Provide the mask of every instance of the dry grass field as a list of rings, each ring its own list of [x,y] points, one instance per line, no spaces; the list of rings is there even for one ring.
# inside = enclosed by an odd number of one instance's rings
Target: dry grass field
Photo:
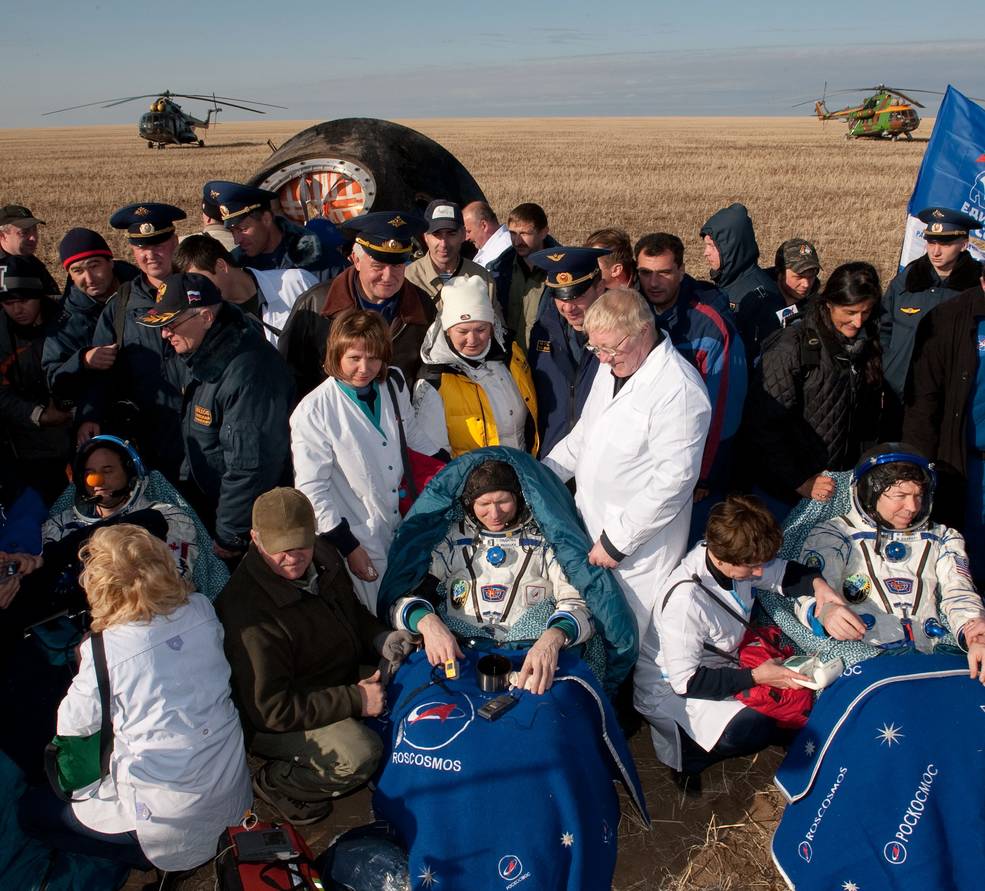
[[[553,232],[563,243],[580,239],[601,225],[623,225],[634,238],[648,231],[677,232],[685,240],[689,270],[700,278],[706,274],[697,236],[701,224],[718,208],[737,200],[749,206],[765,259],[785,237],[802,236],[814,241],[827,270],[849,259],[870,259],[884,276],[891,274],[898,256],[905,208],[932,124],[925,120],[914,143],[846,141],[844,125],[801,118],[456,119],[402,122],[441,142],[465,164],[501,215],[518,202],[534,200],[547,210]],[[310,122],[227,123],[206,134],[207,146],[149,150],[132,127],[0,130],[0,200],[26,204],[47,223],[40,255],[54,267],[60,235],[73,224],[108,232],[107,219],[112,210],[131,201],[162,200],[196,212],[202,183],[211,178],[238,179],[253,175],[270,152],[268,139],[278,146]],[[125,255],[125,241],[114,232],[113,247]],[[197,219],[186,222],[182,231],[193,231]]]
[[[907,202],[932,124],[926,121],[913,143],[845,141],[843,126],[802,119],[591,119],[433,120],[404,122],[440,142],[465,164],[502,216],[519,201],[536,201],[546,208],[554,235],[563,243],[577,242],[602,225],[621,225],[635,238],[648,231],[671,231],[685,240],[689,272],[706,278],[697,230],[713,211],[736,200],[749,206],[767,266],[778,243],[797,235],[815,241],[827,272],[847,260],[867,259],[887,278],[895,271]],[[55,271],[57,243],[66,229],[79,224],[105,232],[120,256],[128,256],[124,238],[106,225],[112,209],[133,201],[165,201],[184,207],[192,218],[179,226],[179,233],[195,231],[202,183],[211,178],[242,180],[256,172],[269,153],[268,139],[278,146],[311,122],[224,124],[206,135],[208,146],[148,150],[133,127],[0,130],[0,203],[23,203],[45,220],[40,255]],[[619,867],[615,887],[621,891],[705,889],[783,889],[769,858],[768,841],[782,804],[769,781],[780,759],[776,751],[710,771],[702,800],[683,799],[654,758],[645,732],[631,740],[655,823],[651,832],[621,826]],[[320,851],[337,830],[366,820],[367,794],[326,822],[313,840]],[[203,869],[193,888],[213,887]]]

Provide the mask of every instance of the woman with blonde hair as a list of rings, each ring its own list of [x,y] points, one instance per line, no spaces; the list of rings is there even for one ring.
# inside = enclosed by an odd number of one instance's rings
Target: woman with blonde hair
[[[378,587],[386,568],[386,555],[400,519],[399,500],[404,470],[401,443],[401,425],[407,448],[430,456],[438,452],[441,435],[436,430],[432,435],[416,417],[410,401],[410,387],[399,369],[389,366],[392,353],[390,334],[381,314],[351,308],[335,317],[327,342],[325,368],[328,378],[300,402],[291,417],[291,443],[295,472],[295,486],[309,498],[315,510],[318,534],[326,537],[344,557],[359,600],[375,613]]]
[[[81,552],[84,567],[80,579],[90,606],[93,633],[101,633],[112,706],[113,745],[107,776],[74,793],[72,803],[61,802],[50,789],[29,791],[21,806],[21,823],[24,830],[56,848],[101,857],[142,869],[183,870],[198,866],[213,857],[219,835],[253,804],[239,717],[230,697],[230,670],[223,653],[222,628],[208,600],[180,576],[167,545],[137,525],[122,524],[97,530]],[[82,643],[80,669],[58,710],[57,731],[60,737],[85,737],[100,731],[102,716],[91,637]]]

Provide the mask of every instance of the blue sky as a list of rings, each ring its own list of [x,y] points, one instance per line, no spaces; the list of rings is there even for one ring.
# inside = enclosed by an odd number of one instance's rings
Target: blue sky
[[[39,112],[90,101],[161,91],[208,92],[288,105],[270,115],[290,119],[327,119],[357,115],[396,118],[459,116],[792,114],[791,103],[820,93],[826,80],[829,90],[876,84],[943,90],[949,81],[968,95],[985,96],[985,40],[972,12],[915,0],[807,3],[604,0],[457,2],[354,2],[174,0],[170,3],[36,0],[4,10],[0,49],[7,74],[1,104],[4,126],[130,123],[145,109],[143,100],[113,109],[97,108],[42,118]],[[230,111],[225,120],[242,119],[246,113]],[[200,104],[189,102],[189,111],[204,112]]]

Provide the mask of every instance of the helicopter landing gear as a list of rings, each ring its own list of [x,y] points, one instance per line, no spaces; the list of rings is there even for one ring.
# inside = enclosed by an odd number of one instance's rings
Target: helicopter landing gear
[[[200,138],[197,142],[198,147],[204,147],[205,145],[204,140]]]
[[[155,147],[153,142],[149,141],[148,140],[147,146],[149,149],[153,149]]]
[[[913,137],[911,132],[907,131],[905,134],[906,141],[913,141]]]

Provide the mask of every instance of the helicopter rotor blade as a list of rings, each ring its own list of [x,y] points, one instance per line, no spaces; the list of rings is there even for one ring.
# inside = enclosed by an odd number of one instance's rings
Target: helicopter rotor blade
[[[286,106],[272,104],[245,99],[240,99],[233,97],[228,97],[216,96],[215,94],[205,95],[178,94],[173,95],[181,95],[185,98],[197,99],[210,102],[215,100],[233,103],[248,103],[251,105],[258,105],[268,107],[287,109]]]
[[[222,101],[230,106],[246,110],[260,114],[266,114],[267,112],[238,103],[248,102],[251,100],[239,100],[228,97],[223,97],[211,95],[187,94],[172,94],[172,95],[195,100],[210,102],[216,105],[216,101]],[[286,108],[288,107],[266,103],[252,103],[254,104],[277,108]]]
[[[128,97],[123,99],[103,100],[67,107],[42,113],[42,116],[59,113],[72,110],[97,106],[109,107],[112,105],[140,98],[149,98],[150,95],[143,97]]]
[[[280,105],[245,99],[238,99],[234,97],[228,97],[216,96],[215,98],[222,101],[227,101],[249,103],[253,105],[257,105],[282,109],[286,109],[289,107]]]
[[[155,94],[147,94],[140,96],[134,96],[112,101],[103,106],[103,107],[107,108],[133,101],[150,98],[156,99],[166,95],[162,93],[157,93]],[[166,94],[170,96],[174,94]]]
[[[241,103],[245,103],[272,108],[286,109],[286,106],[263,102],[212,95],[208,96],[197,94],[184,94],[174,93],[168,90],[155,93],[105,100],[75,105],[42,113],[42,116],[80,109],[98,106],[109,108],[136,100],[164,98],[182,98],[210,102],[217,106],[217,100],[225,102],[234,107],[260,114],[268,113]]]
[[[252,108],[248,106],[242,105],[225,100],[221,100],[225,103],[223,107],[233,107],[253,112],[259,114],[267,114],[267,112],[263,110]],[[221,97],[216,97],[217,99],[221,99]]]

